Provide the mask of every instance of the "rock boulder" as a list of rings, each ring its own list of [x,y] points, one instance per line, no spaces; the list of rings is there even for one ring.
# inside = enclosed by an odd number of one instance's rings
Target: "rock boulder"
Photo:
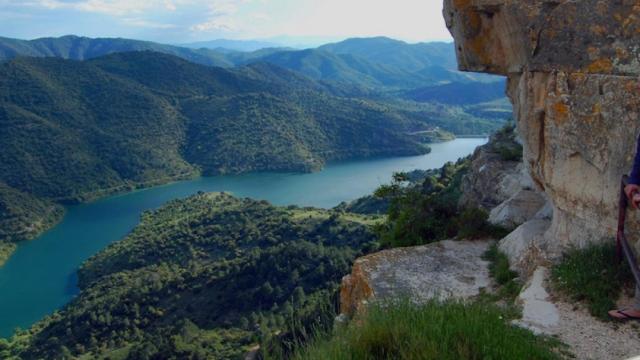
[[[531,219],[545,206],[546,202],[545,198],[537,191],[529,189],[522,189],[504,202],[490,211],[489,221],[493,224],[502,226],[508,229],[515,228]]]
[[[358,312],[370,301],[396,300],[405,297],[416,303],[422,302],[435,298],[443,299],[452,298],[465,299],[478,295],[481,289],[490,286],[490,279],[487,262],[481,259],[490,244],[485,241],[444,241],[423,246],[387,250],[357,259],[352,268],[352,273],[343,278],[340,295],[340,313],[350,316]]]

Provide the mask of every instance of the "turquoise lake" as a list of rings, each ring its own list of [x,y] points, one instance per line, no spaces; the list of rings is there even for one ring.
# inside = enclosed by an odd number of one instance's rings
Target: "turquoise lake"
[[[487,138],[459,139],[445,143],[433,144],[431,153],[423,156],[378,159],[346,162],[329,165],[321,172],[305,174],[264,173],[233,176],[209,177],[174,183],[112,197],[86,204],[69,207],[63,222],[37,239],[21,244],[13,256],[0,271],[0,337],[10,336],[16,327],[27,328],[35,322],[65,305],[77,294],[76,271],[81,263],[111,243],[124,237],[133,229],[143,211],[157,208],[169,200],[186,197],[199,191],[211,192],[220,191],[230,192],[237,196],[268,200],[277,205],[294,205],[330,208],[344,201],[352,200],[369,194],[379,186],[389,182],[393,172],[437,168],[449,161],[454,161],[473,152],[476,147],[487,142]]]

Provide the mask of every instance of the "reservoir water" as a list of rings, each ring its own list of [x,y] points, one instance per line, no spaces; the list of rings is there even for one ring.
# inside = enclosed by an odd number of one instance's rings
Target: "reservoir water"
[[[76,271],[81,263],[111,243],[122,238],[133,229],[143,211],[156,208],[169,200],[186,197],[199,191],[211,192],[226,191],[240,197],[248,197],[267,200],[277,205],[295,205],[331,208],[343,201],[348,201],[369,194],[379,186],[389,182],[393,173],[397,171],[438,168],[448,161],[454,161],[473,152],[476,147],[487,142],[487,138],[467,138],[432,145],[432,153],[422,156],[378,159],[346,162],[330,165],[320,172],[309,174],[260,173],[235,176],[208,177],[161,186],[112,197],[86,204],[69,207],[63,222],[37,239],[20,244],[13,257],[0,270],[0,337],[9,337],[16,327],[26,328],[50,313],[61,308],[77,294]]]

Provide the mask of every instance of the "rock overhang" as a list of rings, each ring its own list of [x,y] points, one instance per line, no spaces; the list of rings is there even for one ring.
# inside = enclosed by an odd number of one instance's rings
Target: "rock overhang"
[[[507,75],[524,71],[547,72],[557,71],[634,76],[640,75],[640,1],[612,0],[553,1],[545,0],[445,0],[443,13],[447,25],[456,41],[456,50],[461,70]]]
[[[553,218],[545,237],[547,254],[558,254],[564,249],[613,239],[615,235],[617,206],[621,176],[629,172],[640,127],[640,92],[637,78],[640,73],[640,1],[618,0],[527,0],[444,0],[443,15],[456,43],[456,49],[460,70],[484,72],[509,76],[507,92],[514,106],[518,132],[523,141],[525,165],[538,190],[545,192],[553,207]],[[632,225],[638,228],[636,220]]]

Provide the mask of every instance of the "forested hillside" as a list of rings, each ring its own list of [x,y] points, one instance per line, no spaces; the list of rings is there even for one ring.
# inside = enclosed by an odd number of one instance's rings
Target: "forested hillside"
[[[186,60],[205,65],[222,66],[234,66],[222,53],[208,49],[191,49],[145,41],[117,38],[89,38],[70,35],[56,38],[42,38],[29,41],[0,37],[0,60],[10,60],[16,57],[56,57],[75,60],[86,60],[114,53],[137,51],[155,51],[180,57]]]
[[[59,38],[45,38],[28,41],[0,38],[0,82],[0,144],[3,150],[0,154],[0,242],[30,239],[60,220],[62,203],[87,201],[115,193],[195,176],[256,171],[313,171],[322,168],[327,161],[378,156],[420,155],[428,151],[427,142],[451,137],[446,132],[463,135],[490,134],[510,117],[510,107],[501,95],[502,84],[494,78],[458,73],[451,43],[410,44],[386,38],[354,39],[309,50],[263,49],[252,52],[186,48],[134,40],[67,36]],[[2,254],[12,247],[3,246]]]
[[[422,154],[429,150],[423,139],[408,134],[432,127],[432,122],[418,113],[398,110],[376,101],[345,97],[328,85],[314,81],[284,69],[263,63],[233,70],[197,65],[169,55],[151,52],[117,53],[83,62],[51,58],[20,58],[0,65],[0,145],[3,150],[0,154],[0,221],[7,225],[0,234],[2,241],[30,238],[60,219],[60,212],[53,203],[86,201],[109,194],[198,175],[272,170],[281,171],[308,171],[320,169],[326,161],[360,157]]]
[[[377,218],[312,209],[274,207],[267,203],[248,199],[238,199],[226,194],[199,194],[188,199],[173,201],[156,211],[144,214],[140,225],[126,238],[112,245],[85,263],[80,272],[81,294],[61,311],[35,325],[31,330],[18,334],[8,343],[0,341],[0,357],[4,359],[21,358],[55,358],[83,356],[90,358],[147,359],[237,359],[260,340],[264,346],[276,334],[281,340],[291,335],[290,328],[322,323],[322,318],[333,305],[332,298],[342,276],[348,272],[355,257],[377,248],[376,238],[368,226],[377,223]],[[334,319],[328,318],[324,322],[330,324]]]

